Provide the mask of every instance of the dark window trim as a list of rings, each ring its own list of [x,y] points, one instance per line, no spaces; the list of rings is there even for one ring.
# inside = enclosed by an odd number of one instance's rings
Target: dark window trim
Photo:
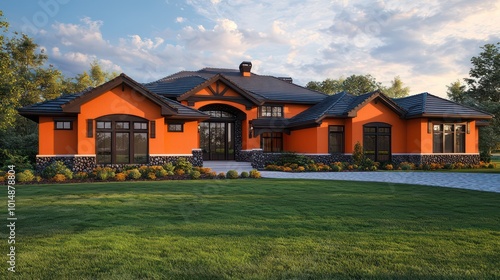
[[[260,135],[260,143],[264,153],[278,153],[283,151],[284,139],[284,137],[283,132],[265,132]],[[271,140],[271,151],[264,151],[264,139],[268,139],[270,138]],[[275,140],[273,139],[281,139],[281,144],[278,151],[273,150],[273,148],[275,145],[273,144]],[[267,133],[270,133],[271,135],[272,136],[268,137],[263,136]],[[281,136],[275,136],[279,134]]]
[[[54,123],[54,129],[57,130],[73,130],[73,120],[55,120]],[[57,125],[59,123],[63,123],[63,128],[58,128]],[[69,123],[69,128],[64,128],[64,123]]]
[[[148,140],[150,133],[148,126],[146,124],[146,129],[134,129],[134,123],[144,123],[148,124],[150,122],[147,120],[139,117],[128,115],[113,115],[109,116],[106,116],[96,119],[96,134],[102,132],[111,132],[111,162],[97,162],[97,164],[118,164],[116,161],[116,157],[117,155],[115,150],[116,138],[116,133],[129,133],[129,163],[118,163],[121,164],[146,164],[150,161],[148,159],[146,163],[138,163],[134,162],[134,133],[145,133]],[[129,129],[116,128],[116,122],[130,122]],[[97,128],[97,122],[111,122],[111,128]],[[149,154],[149,141],[147,141],[146,146],[147,154]],[[95,145],[97,150],[97,141],[98,137],[95,137],[96,144]]]
[[[167,127],[168,132],[184,132],[184,123],[169,123],[168,122]],[[172,129],[172,126],[176,126],[178,125],[180,126],[180,130],[174,129]]]
[[[468,126],[468,122],[432,122],[432,138],[433,154],[451,154],[458,153],[458,154],[466,152],[466,141],[467,143],[466,137]],[[453,135],[453,141],[452,152],[445,152],[446,148],[446,143],[445,138],[446,134],[444,130],[444,125],[451,125],[453,128],[451,133],[448,133]],[[434,138],[436,134],[441,134],[442,148],[441,146],[442,151],[436,153],[435,147]],[[457,134],[463,134],[463,141],[462,145],[463,147],[463,151],[457,151]],[[462,133],[456,133],[455,125],[461,125],[464,129]],[[441,128],[440,132],[436,133],[434,129],[434,125],[439,125]]]
[[[345,152],[345,126],[343,125],[329,125],[328,128],[328,152],[331,154],[341,154]],[[342,150],[339,152],[333,152],[331,151],[330,134],[332,133],[341,134],[342,143],[340,149]],[[330,131],[331,126],[332,127],[341,127],[342,129],[342,131]]]
[[[87,138],[93,138],[93,121],[95,120],[91,119],[87,119]]]
[[[388,124],[389,123],[375,122],[371,122],[373,123],[368,123],[363,125],[363,147],[365,147],[366,146],[364,142],[365,136],[370,135],[374,135],[377,139],[375,144],[375,148],[374,161],[379,161],[378,157],[379,153],[379,147],[378,136],[389,136],[389,160],[388,160],[390,163],[392,156],[392,125]],[[365,128],[375,128],[375,132],[367,132],[366,133]],[[379,129],[382,128],[388,128],[390,132],[380,132]]]
[[[156,121],[150,121],[150,138],[156,138]]]
[[[282,105],[263,105],[259,107],[259,118],[283,118],[284,116],[284,106]],[[262,112],[264,107],[269,107],[271,111],[271,116],[264,116]],[[281,114],[280,116],[273,116],[272,114],[273,108],[280,108]]]

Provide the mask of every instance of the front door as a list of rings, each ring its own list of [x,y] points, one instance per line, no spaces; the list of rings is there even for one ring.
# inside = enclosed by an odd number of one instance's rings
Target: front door
[[[203,152],[203,160],[234,160],[234,122],[222,122],[218,121],[210,122],[200,122],[200,146]]]

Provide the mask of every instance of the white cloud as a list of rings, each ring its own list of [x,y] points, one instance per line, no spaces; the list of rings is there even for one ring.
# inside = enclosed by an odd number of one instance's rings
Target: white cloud
[[[182,23],[153,34],[147,29],[142,33],[132,34],[122,33],[116,43],[108,41],[102,33],[103,21],[84,18],[78,23],[58,23],[53,25],[51,30],[40,34],[44,39],[42,44],[53,53],[48,57],[64,64],[68,69],[73,65],[77,70],[97,57],[112,69],[121,69],[130,76],[140,81],[150,81],[183,69],[194,70],[205,67],[236,68],[242,60],[252,60],[255,72],[268,75],[290,75],[299,83],[304,84],[311,80],[320,80],[342,76],[370,73],[380,81],[388,83],[396,74],[412,88],[412,92],[429,91],[445,97],[446,84],[467,76],[470,57],[479,53],[479,47],[489,42],[500,40],[500,27],[494,19],[500,18],[500,9],[494,0],[465,1],[459,0],[449,2],[425,0],[421,1],[372,1],[288,0],[263,1],[223,0],[186,0],[196,14],[187,18],[177,15],[171,18],[170,22]]]

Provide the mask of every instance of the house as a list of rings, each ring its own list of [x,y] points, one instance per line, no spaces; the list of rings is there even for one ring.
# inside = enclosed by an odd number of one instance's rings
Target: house
[[[251,72],[252,63],[243,61],[238,69],[223,69],[207,68],[197,71],[182,71],[154,82],[142,84],[123,74],[100,86],[19,109],[19,114],[39,123],[39,152],[37,158],[37,167],[42,168],[54,160],[63,160],[76,171],[90,170],[98,165],[161,164],[186,156],[196,166],[203,166],[203,161],[224,160],[249,161],[257,168],[262,168],[284,150],[304,154],[320,162],[350,161],[356,141],[361,143],[367,156],[378,162],[400,162],[407,161],[417,163],[450,162],[479,163],[478,128],[493,117],[489,114],[463,106],[427,93],[423,93],[400,99],[391,99],[378,90],[357,97],[346,92],[328,95],[293,84],[292,79],[260,75]]]

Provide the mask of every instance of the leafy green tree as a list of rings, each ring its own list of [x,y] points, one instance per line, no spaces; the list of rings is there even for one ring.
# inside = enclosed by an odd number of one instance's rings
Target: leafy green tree
[[[381,88],[382,87],[381,83],[377,82],[375,78],[369,74],[364,75],[352,75],[348,77],[343,81],[342,85],[344,90],[352,94],[357,95],[361,95]]]
[[[410,90],[409,87],[405,87],[399,76],[394,78],[390,87],[385,87],[372,76],[368,74],[363,75],[352,75],[346,78],[341,77],[338,79],[334,79],[328,78],[323,81],[311,81],[305,86],[310,89],[315,90],[329,94],[334,94],[345,91],[355,95],[359,95],[377,90],[381,90],[390,97],[404,97],[408,95]]]
[[[487,44],[482,47],[483,51],[477,56],[471,58],[472,67],[469,73],[470,77],[465,79],[469,87],[468,94],[474,99],[481,102],[500,102],[500,42],[493,44]]]
[[[108,72],[103,70],[102,67],[96,59],[90,65],[90,69],[82,73],[71,79],[65,80],[66,88],[66,93],[73,93],[80,92],[87,88],[92,87],[96,87],[118,76],[118,73],[114,72]]]
[[[341,77],[342,78],[336,79],[332,79],[328,78],[325,80],[320,82],[316,81],[310,81],[306,86],[307,88],[325,93],[330,94],[335,94],[343,91],[343,83],[345,79]]]
[[[455,102],[463,104],[464,103],[466,98],[467,98],[466,93],[466,85],[462,84],[459,79],[456,81],[447,86],[447,95],[449,99]]]
[[[454,101],[489,113],[495,116],[488,126],[480,128],[480,136],[479,147],[481,154],[481,158],[486,161],[490,159],[492,150],[500,148],[500,42],[493,44],[487,44],[480,48],[484,50],[477,56],[471,58],[472,67],[469,72],[469,77],[465,78],[466,86],[457,81],[449,85],[447,93],[449,98]]]
[[[409,87],[405,87],[403,82],[402,81],[399,76],[396,76],[391,82],[391,86],[386,88],[382,88],[382,91],[388,96],[392,98],[398,98],[405,97],[409,95],[410,89]]]

